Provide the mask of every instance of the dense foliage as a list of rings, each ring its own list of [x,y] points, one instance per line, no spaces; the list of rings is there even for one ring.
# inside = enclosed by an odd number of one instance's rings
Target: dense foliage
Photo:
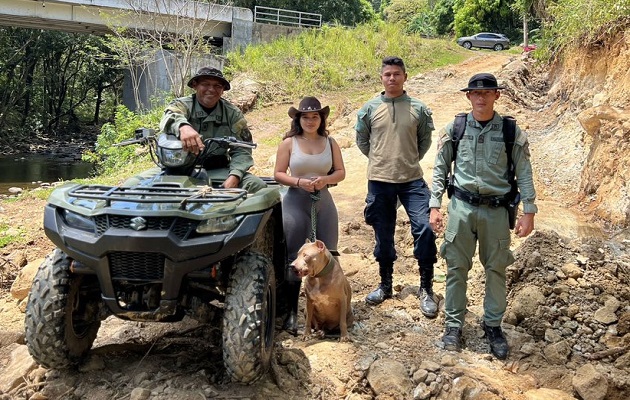
[[[11,143],[37,133],[43,133],[50,137],[79,130],[81,125],[86,123],[97,124],[102,118],[111,116],[114,104],[120,96],[119,90],[122,85],[122,73],[114,68],[108,60],[101,57],[103,45],[100,37],[89,35],[71,34],[59,32],[6,27],[0,29],[0,143]]]
[[[555,0],[548,5],[547,10],[549,17],[544,24],[543,30],[547,53],[546,55],[550,57],[561,54],[565,50],[569,51],[570,47],[579,47],[592,44],[604,39],[612,32],[618,29],[627,30],[630,26],[630,0]]]

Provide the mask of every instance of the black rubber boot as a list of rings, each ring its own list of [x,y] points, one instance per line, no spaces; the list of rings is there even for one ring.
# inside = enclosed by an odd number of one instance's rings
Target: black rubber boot
[[[298,321],[299,298],[301,283],[301,281],[287,281],[287,304],[288,302],[287,313],[282,328],[284,330],[295,336],[297,335]]]
[[[507,358],[509,351],[509,346],[502,330],[500,326],[493,327],[485,325],[485,322],[482,322],[482,327],[484,331],[485,336],[489,343],[492,354],[498,359],[503,360]]]
[[[462,329],[458,327],[451,327],[446,327],[445,333],[442,338],[442,341],[444,345],[445,350],[454,351],[460,351],[462,346]]]
[[[392,284],[393,266],[393,262],[388,263],[379,263],[379,273],[381,278],[381,282],[377,289],[367,295],[366,300],[367,303],[373,305],[377,305],[381,303],[385,300],[392,297]]]
[[[433,264],[429,266],[420,266],[419,270],[420,274],[420,288],[418,294],[421,311],[426,318],[435,318],[438,313],[438,305],[432,288],[433,284],[434,270]]]

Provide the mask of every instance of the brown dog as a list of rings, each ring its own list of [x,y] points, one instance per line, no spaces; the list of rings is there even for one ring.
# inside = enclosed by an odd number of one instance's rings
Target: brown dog
[[[311,242],[307,240],[297,253],[297,258],[291,265],[297,275],[304,279],[305,283],[304,288],[306,296],[306,321],[304,333],[304,339],[310,337],[311,329],[324,332],[339,329],[341,342],[349,341],[347,328],[352,326],[354,319],[351,306],[351,287],[339,264],[322,241],[318,240]]]

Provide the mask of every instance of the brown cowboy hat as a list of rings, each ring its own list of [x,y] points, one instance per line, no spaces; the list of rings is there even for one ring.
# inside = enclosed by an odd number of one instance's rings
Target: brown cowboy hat
[[[329,106],[322,107],[320,102],[317,98],[313,97],[304,97],[300,102],[298,108],[290,107],[288,111],[288,115],[293,119],[300,113],[309,112],[318,112],[322,114],[325,119],[329,114],[330,110]]]
[[[202,77],[206,77],[213,78],[219,80],[222,84],[225,91],[231,90],[230,84],[228,80],[224,77],[221,71],[215,68],[207,67],[201,67],[192,78],[188,81],[187,86],[192,88],[195,80]]]

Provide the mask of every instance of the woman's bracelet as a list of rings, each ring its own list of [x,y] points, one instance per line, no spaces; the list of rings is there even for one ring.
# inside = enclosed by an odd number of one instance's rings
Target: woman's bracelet
[[[300,187],[299,182],[300,184],[300,179],[302,178],[298,178],[296,186],[297,187],[299,188]]]

